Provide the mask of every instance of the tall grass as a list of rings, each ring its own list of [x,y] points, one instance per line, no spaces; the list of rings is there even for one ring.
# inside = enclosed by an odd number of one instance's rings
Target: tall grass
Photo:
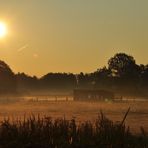
[[[109,120],[101,111],[98,117],[94,123],[87,121],[83,123],[77,124],[75,119],[67,120],[65,118],[52,120],[54,119],[45,116],[43,117],[38,116],[36,117],[33,115],[27,118],[25,116],[23,120],[19,119],[15,119],[11,120],[9,118],[2,121],[0,127],[0,148],[148,148],[148,136],[142,127],[141,130],[141,134],[137,135],[133,135],[130,131],[129,127],[126,127],[124,122],[129,111],[129,109],[121,122],[114,122]]]

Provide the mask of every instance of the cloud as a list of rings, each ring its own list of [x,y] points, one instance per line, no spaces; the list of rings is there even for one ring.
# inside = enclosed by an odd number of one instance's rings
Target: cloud
[[[16,50],[19,52],[23,51],[25,49],[30,45],[26,44],[24,45],[18,49]]]

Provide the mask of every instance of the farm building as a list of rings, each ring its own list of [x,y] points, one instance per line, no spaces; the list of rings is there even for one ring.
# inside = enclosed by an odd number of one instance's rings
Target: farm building
[[[90,89],[75,89],[73,93],[74,99],[75,100],[99,100],[110,99],[110,100],[114,99],[114,93],[109,91],[104,90]]]

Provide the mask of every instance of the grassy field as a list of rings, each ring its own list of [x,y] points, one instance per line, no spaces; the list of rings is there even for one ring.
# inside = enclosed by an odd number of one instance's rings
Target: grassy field
[[[136,133],[140,132],[140,127],[142,126],[147,132],[148,130],[148,102],[129,102],[131,101],[125,102],[81,102],[67,101],[69,102],[63,101],[58,102],[50,101],[41,101],[37,102],[25,101],[21,101],[23,102],[13,103],[1,103],[0,106],[0,120],[2,121],[3,119],[8,117],[13,118],[23,118],[24,115],[28,116],[32,114],[36,115],[45,116],[43,115],[49,116],[55,119],[56,118],[65,116],[67,118],[65,119],[70,119],[74,117],[78,123],[81,122],[79,123],[89,120],[93,123],[96,119],[101,109],[105,115],[110,119],[114,121],[121,121],[125,113],[130,106],[131,109],[126,120],[126,124],[128,127],[129,125],[132,132]]]
[[[52,119],[49,117],[45,117],[31,115],[30,117],[24,117],[23,120],[17,119],[10,121],[9,119],[5,119],[1,121],[0,128],[0,148],[10,148],[14,147],[25,148],[64,148],[85,148],[83,147],[92,148],[122,148],[148,148],[148,135],[142,127],[141,129],[141,133],[137,134],[131,133],[130,129],[125,126],[125,120],[129,112],[130,107],[125,114],[122,120],[118,122],[114,122],[110,120],[104,115],[101,110],[95,122],[91,122],[87,121],[78,124],[74,118],[70,120],[63,118]]]

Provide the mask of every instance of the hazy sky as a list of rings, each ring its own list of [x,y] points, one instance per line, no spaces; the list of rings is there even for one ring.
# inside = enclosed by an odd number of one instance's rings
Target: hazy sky
[[[0,59],[6,61],[15,72],[24,72],[31,75],[36,75],[40,76],[49,72],[72,72],[77,73],[81,71],[86,72],[91,72],[102,66],[107,65],[107,60],[117,52],[125,52],[134,56],[138,64],[140,63],[147,64],[148,62],[148,0],[0,0],[0,21],[7,22],[8,32],[6,37],[0,40]]]

